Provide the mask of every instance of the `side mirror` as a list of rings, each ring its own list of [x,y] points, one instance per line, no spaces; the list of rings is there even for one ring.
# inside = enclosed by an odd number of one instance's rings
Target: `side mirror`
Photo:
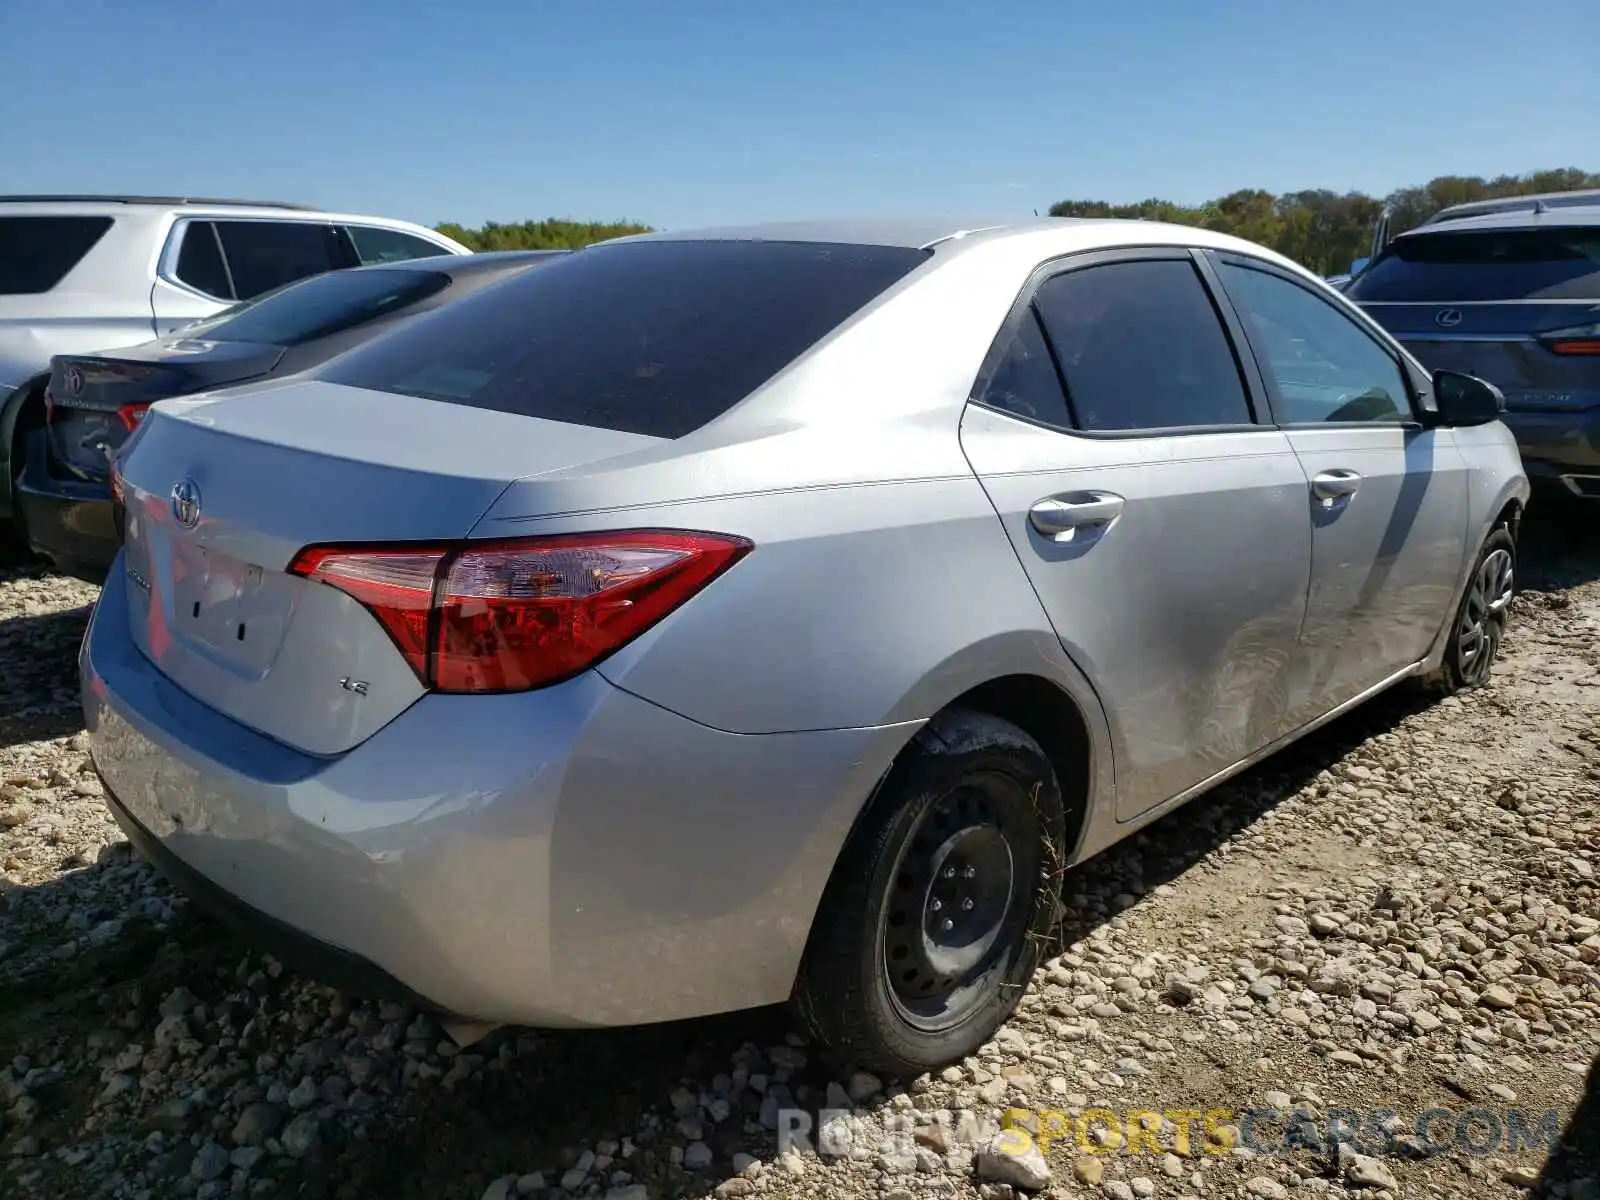
[[[1486,424],[1498,420],[1505,409],[1504,395],[1494,384],[1471,375],[1440,369],[1432,374],[1433,393],[1437,412],[1436,423],[1441,425],[1470,426]]]
[[[1363,270],[1371,260],[1367,257],[1363,257],[1355,259],[1351,262],[1348,274],[1353,278]]]

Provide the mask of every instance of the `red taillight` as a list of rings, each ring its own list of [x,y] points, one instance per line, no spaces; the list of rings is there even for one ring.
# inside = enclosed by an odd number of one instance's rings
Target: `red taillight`
[[[640,530],[412,547],[309,547],[296,557],[289,571],[344,591],[373,612],[426,686],[441,692],[497,692],[527,690],[559,682],[595,664],[671,613],[749,551],[751,543],[741,538],[695,532]]]
[[[1546,331],[1539,334],[1538,339],[1545,348],[1556,354],[1571,356],[1581,356],[1600,355],[1600,323]]]
[[[151,402],[137,402],[122,405],[117,409],[117,414],[124,427],[131,433],[145,417]]]

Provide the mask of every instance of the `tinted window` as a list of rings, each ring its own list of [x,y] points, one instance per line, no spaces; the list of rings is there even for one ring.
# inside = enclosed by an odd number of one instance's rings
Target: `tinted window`
[[[450,253],[442,247],[418,237],[388,229],[353,225],[347,227],[361,263],[365,264],[401,261],[442,255]]]
[[[112,217],[83,216],[0,216],[0,295],[38,294],[50,291],[79,263],[112,225]]]
[[[911,249],[811,243],[693,240],[603,244],[562,257],[416,320],[403,338],[385,338],[344,355],[325,374],[332,381],[571,423],[670,438],[682,436],[722,414],[884,289],[926,260],[926,252]]]
[[[1452,303],[1520,299],[1575,299],[1600,301],[1600,226],[1495,232],[1413,234],[1396,239],[1345,292],[1354,300],[1365,302],[1410,301]]]
[[[982,393],[984,403],[1027,419],[1066,428],[1073,425],[1059,378],[1034,310],[1030,307],[1011,338]]]
[[[236,294],[239,299],[249,299],[279,286],[342,266],[336,256],[334,231],[331,226],[285,221],[280,222],[218,221],[217,227]]]
[[[1285,423],[1328,422],[1407,421],[1411,415],[1404,378],[1396,360],[1355,322],[1327,302],[1294,283],[1262,271],[1224,262],[1218,268],[1267,375],[1275,386],[1279,419]]]
[[[177,279],[210,296],[232,299],[234,294],[221,253],[214,228],[210,222],[189,223],[185,231],[176,270]]]
[[[1233,353],[1217,314],[1194,265],[1186,260],[1152,260],[1114,263],[1071,271],[1048,280],[1040,289],[1035,302],[1057,358],[1079,427],[1093,431],[1152,429],[1247,424],[1254,420]]]
[[[447,286],[448,278],[439,272],[393,269],[336,271],[294,283],[185,327],[182,332],[186,338],[257,343],[288,346],[323,337],[394,312],[435,293]]]

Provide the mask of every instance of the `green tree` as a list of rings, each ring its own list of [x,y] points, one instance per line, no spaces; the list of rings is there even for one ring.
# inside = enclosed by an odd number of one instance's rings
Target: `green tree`
[[[1237,236],[1265,245],[1323,275],[1341,272],[1370,249],[1373,228],[1386,205],[1391,211],[1391,233],[1403,232],[1446,206],[1475,200],[1600,187],[1600,174],[1562,167],[1518,176],[1477,177],[1441,176],[1419,186],[1399,189],[1380,199],[1360,193],[1314,189],[1277,195],[1258,189],[1242,189],[1193,207],[1155,198],[1121,205],[1098,200],[1062,200],[1049,208],[1052,216],[1159,220],[1202,227]]]
[[[603,222],[574,220],[566,218],[548,218],[512,224],[488,222],[476,229],[449,222],[436,226],[436,230],[476,251],[575,249],[612,238],[653,231],[650,226],[627,220]]]

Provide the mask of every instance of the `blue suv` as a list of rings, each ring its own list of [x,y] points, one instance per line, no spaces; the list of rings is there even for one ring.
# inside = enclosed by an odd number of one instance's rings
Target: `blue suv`
[[[1516,436],[1531,482],[1581,498],[1600,500],[1600,191],[1484,201],[1445,209],[1390,241],[1341,289],[1400,340],[1427,368],[1464,372],[1495,383],[1505,395],[1504,421]]]

